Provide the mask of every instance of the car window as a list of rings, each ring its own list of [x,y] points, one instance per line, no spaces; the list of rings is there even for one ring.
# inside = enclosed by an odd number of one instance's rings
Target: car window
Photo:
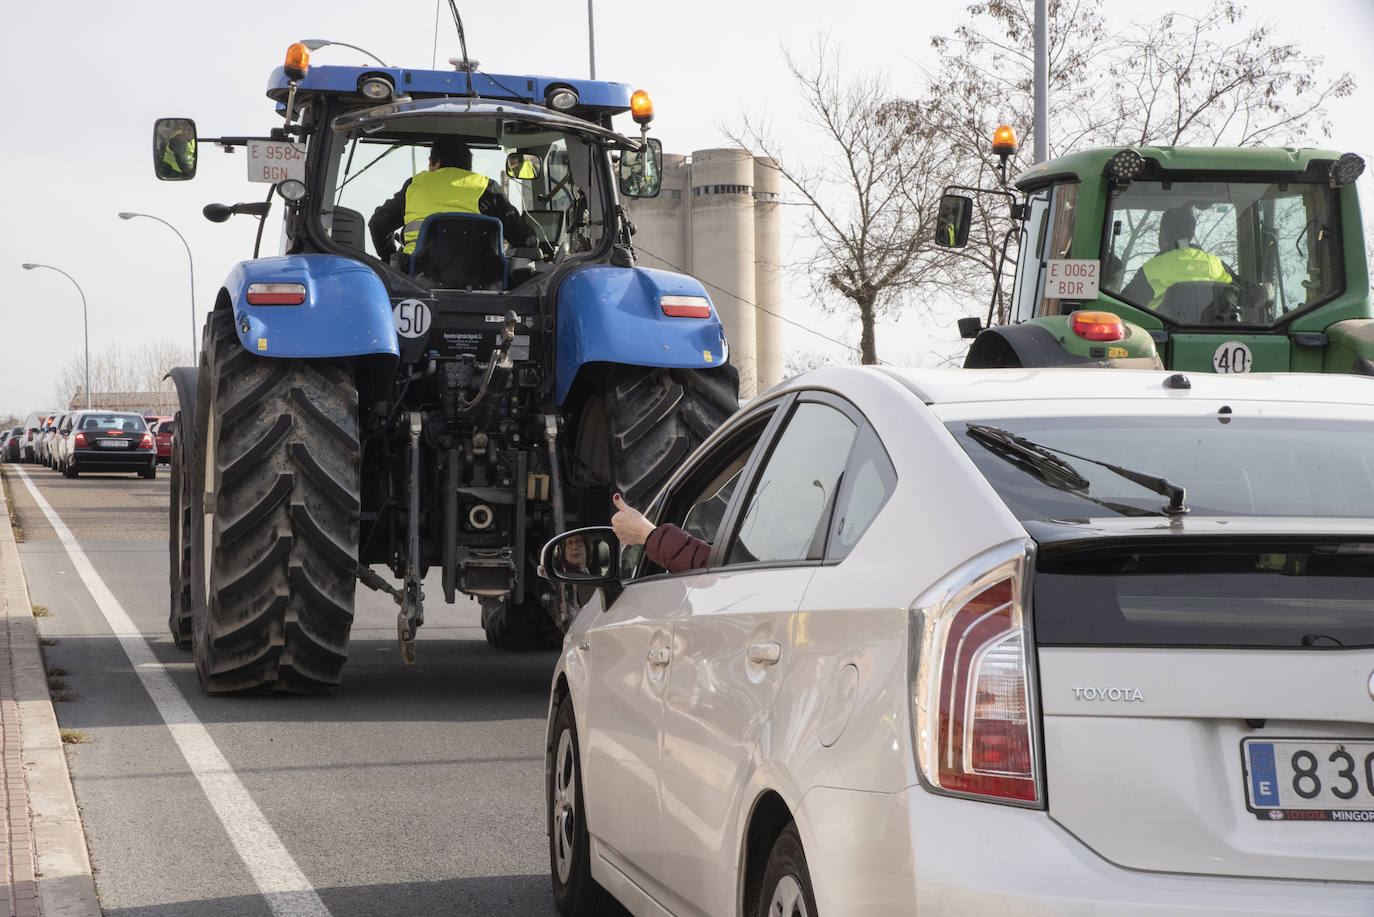
[[[648,514],[657,524],[670,523],[678,525],[689,534],[711,544],[715,543],[737,485],[773,415],[773,411],[769,409],[743,421],[737,430],[726,437],[707,454],[701,457]],[[628,546],[622,553],[622,579],[647,576],[666,572],[644,556],[642,546]]]
[[[836,509],[833,533],[826,554],[827,560],[840,560],[847,556],[885,504],[895,488],[897,476],[890,458],[872,427],[865,425],[858,435],[841,487]]]
[[[967,421],[952,422],[948,427],[1008,507],[1022,520],[1081,519],[1100,517],[1160,515],[1165,502],[1158,493],[1099,463],[1115,464],[1133,472],[1162,477],[1184,489],[1192,515],[1353,517],[1374,518],[1374,424],[1354,419],[1341,421],[1223,414],[1197,417],[1058,417],[989,419],[976,426],[1006,431],[1048,451],[1049,459],[1001,446],[993,439],[971,437]]]
[[[858,426],[837,408],[817,402],[802,402],[794,410],[753,487],[726,558],[726,564],[815,560],[823,557],[826,531],[841,477]]]

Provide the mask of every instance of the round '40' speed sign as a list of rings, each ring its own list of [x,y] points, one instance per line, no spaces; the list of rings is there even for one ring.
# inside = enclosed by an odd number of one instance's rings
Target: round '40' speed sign
[[[1253,363],[1252,354],[1248,346],[1242,342],[1233,340],[1222,343],[1214,352],[1212,361],[1215,373],[1226,374],[1250,373]]]

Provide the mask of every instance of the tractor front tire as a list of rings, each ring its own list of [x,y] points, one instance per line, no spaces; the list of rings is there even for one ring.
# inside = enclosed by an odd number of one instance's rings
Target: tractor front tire
[[[310,693],[330,690],[339,683],[353,619],[360,523],[360,457],[357,392],[348,361],[260,358],[244,349],[236,336],[231,311],[215,311],[208,322],[198,383],[190,491],[201,512],[190,517],[194,656],[202,689],[209,693],[273,692]]]

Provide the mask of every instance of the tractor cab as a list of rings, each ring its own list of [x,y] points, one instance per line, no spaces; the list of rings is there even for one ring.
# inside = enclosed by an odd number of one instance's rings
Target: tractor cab
[[[966,320],[961,327],[976,336],[965,365],[1161,365],[1168,368],[1225,373],[1264,371],[1349,371],[1374,352],[1369,282],[1355,181],[1364,167],[1359,156],[1304,149],[1203,149],[1148,147],[1084,151],[1042,163],[1016,177],[1012,185],[1021,194],[1012,209],[1018,245],[1007,326],[985,329]],[[1076,331],[1084,312],[1120,318],[1120,339],[1083,338]]]

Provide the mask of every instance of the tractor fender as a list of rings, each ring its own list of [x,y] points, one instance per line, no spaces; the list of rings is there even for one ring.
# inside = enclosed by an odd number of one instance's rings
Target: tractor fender
[[[995,326],[984,330],[977,335],[966,356],[964,368],[1005,368],[1077,365],[1088,363],[1088,358],[1070,353],[1050,330],[1034,322],[1013,325]]]
[[[1328,343],[1324,370],[1328,372],[1360,372],[1361,368],[1374,363],[1374,318],[1356,318],[1337,322],[1329,326],[1325,331]]]
[[[594,265],[575,270],[563,280],[556,293],[557,319],[555,402],[561,405],[571,389],[580,367],[590,363],[607,363],[661,368],[709,369],[727,364],[728,350],[722,323],[703,285],[696,279],[676,273],[649,268]],[[664,295],[703,297],[711,309],[703,318],[666,315],[660,302]]]
[[[181,417],[180,426],[188,430],[194,430],[197,387],[198,381],[198,367],[175,367],[170,369],[164,378],[170,378],[176,390]]]
[[[1068,316],[1052,316],[1012,325],[996,326],[984,330],[976,337],[966,356],[964,368],[1003,368],[1068,366],[1158,369],[1163,368],[1152,338],[1143,328],[1126,322],[1126,338],[1118,342],[1098,343],[1082,340],[1069,331]],[[1066,342],[1072,340],[1072,350]]]
[[[399,356],[391,302],[379,277],[363,263],[342,256],[315,254],[268,257],[239,263],[230,273],[224,285],[235,317],[234,328],[243,347],[260,356],[286,358],[329,358],[381,354]],[[250,283],[303,284],[306,291],[303,303],[291,305],[254,305],[246,300]]]

